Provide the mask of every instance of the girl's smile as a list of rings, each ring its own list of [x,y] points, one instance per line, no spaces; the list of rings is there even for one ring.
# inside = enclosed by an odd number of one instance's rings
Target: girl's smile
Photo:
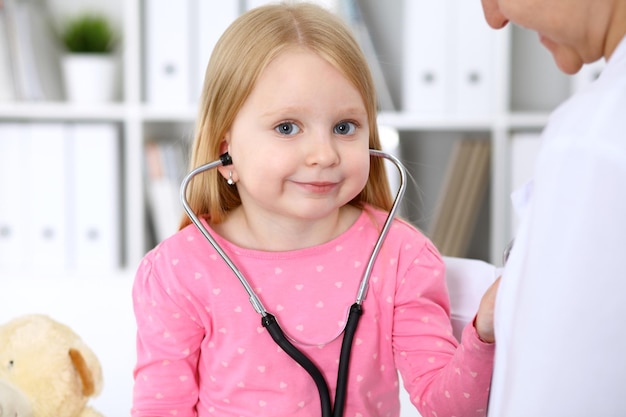
[[[292,181],[297,185],[304,189],[304,190],[312,193],[313,194],[325,194],[332,193],[337,187],[339,183],[331,182],[304,182]]]

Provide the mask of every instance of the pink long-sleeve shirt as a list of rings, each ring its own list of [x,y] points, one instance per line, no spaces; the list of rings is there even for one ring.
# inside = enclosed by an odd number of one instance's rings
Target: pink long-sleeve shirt
[[[193,224],[180,231],[148,253],[139,266],[133,290],[134,305],[138,329],[132,416],[228,416],[239,417],[320,416],[318,389],[307,373],[274,343],[261,323],[261,316],[254,310],[242,285]],[[433,245],[416,229],[404,222],[396,220],[377,259],[354,340],[349,375],[345,416],[399,416],[399,371],[412,400],[423,416],[479,416],[485,414],[495,346],[481,342],[471,324],[464,330],[461,345],[453,338],[449,316],[449,302],[442,259]],[[286,252],[266,252],[238,247],[214,234],[217,240],[234,260],[269,312],[275,315],[283,330],[321,370],[334,397],[342,330],[350,307],[354,302],[363,273],[386,214],[368,208],[346,232],[323,245]]]

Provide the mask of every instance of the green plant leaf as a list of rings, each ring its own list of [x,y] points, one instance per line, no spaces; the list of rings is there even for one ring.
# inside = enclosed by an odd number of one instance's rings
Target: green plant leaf
[[[62,33],[62,40],[67,50],[74,53],[111,53],[117,44],[116,34],[112,26],[106,18],[102,16],[91,14],[85,14],[74,18],[69,21]]]

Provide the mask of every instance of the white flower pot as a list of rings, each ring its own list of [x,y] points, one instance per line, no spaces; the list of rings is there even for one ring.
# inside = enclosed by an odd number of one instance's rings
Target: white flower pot
[[[97,54],[67,54],[62,59],[63,80],[65,87],[66,99],[71,102],[82,103],[104,103],[118,100],[119,82],[119,65],[117,57],[113,55]]]

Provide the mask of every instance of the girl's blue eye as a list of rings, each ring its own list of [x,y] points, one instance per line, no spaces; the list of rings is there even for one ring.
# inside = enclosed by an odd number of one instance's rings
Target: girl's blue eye
[[[354,134],[357,127],[355,123],[346,121],[337,124],[333,129],[335,134],[344,135],[349,135]]]
[[[300,129],[295,123],[291,122],[283,122],[278,125],[275,129],[279,134],[284,135],[294,135],[300,132]]]

